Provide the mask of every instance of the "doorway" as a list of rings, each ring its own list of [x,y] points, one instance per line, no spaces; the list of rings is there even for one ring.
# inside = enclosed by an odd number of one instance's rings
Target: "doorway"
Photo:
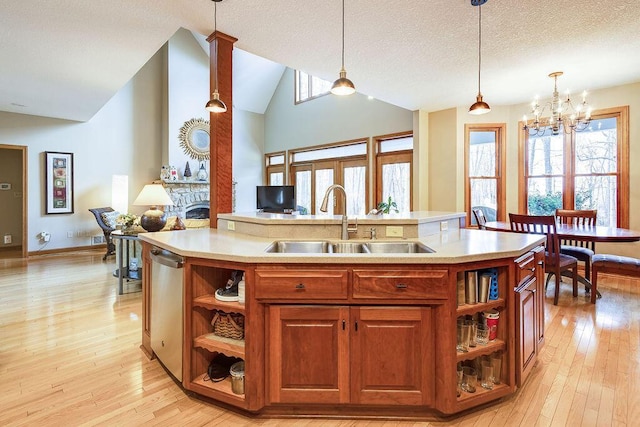
[[[27,232],[27,146],[6,145],[0,144],[0,207],[0,258],[26,258],[28,253]]]

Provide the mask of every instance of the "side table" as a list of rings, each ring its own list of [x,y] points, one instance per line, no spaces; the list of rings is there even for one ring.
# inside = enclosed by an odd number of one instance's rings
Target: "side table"
[[[129,262],[131,255],[136,256],[136,251],[135,242],[139,240],[137,232],[132,234],[125,234],[120,230],[116,230],[111,233],[111,235],[115,245],[115,240],[119,240],[118,251],[118,265],[116,270],[118,279],[118,294],[123,296],[123,284],[124,280],[134,280],[138,281],[142,279],[141,275],[142,269],[140,265],[137,271],[129,271]],[[134,249],[130,249],[132,245]]]

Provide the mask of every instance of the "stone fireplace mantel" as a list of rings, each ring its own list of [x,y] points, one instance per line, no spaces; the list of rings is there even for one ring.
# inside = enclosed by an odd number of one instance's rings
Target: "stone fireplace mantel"
[[[155,181],[162,184],[175,205],[173,206],[166,206],[165,211],[169,217],[178,215],[182,218],[190,218],[189,212],[197,210],[200,214],[195,217],[199,218],[203,218],[202,212],[205,208],[207,212],[206,218],[209,218],[208,212],[209,208],[210,192],[210,185],[209,181],[190,181],[182,180],[178,181]]]

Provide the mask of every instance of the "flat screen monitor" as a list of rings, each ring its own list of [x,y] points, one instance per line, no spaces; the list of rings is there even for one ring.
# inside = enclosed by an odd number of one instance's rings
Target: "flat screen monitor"
[[[257,186],[257,209],[267,212],[274,213],[290,213],[296,209],[296,202],[294,186]]]

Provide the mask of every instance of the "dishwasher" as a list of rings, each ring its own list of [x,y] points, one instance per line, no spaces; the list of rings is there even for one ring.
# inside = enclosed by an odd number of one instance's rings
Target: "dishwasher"
[[[151,348],[162,363],[178,381],[182,382],[183,348],[183,292],[184,284],[183,271],[184,258],[169,251],[156,247],[152,247],[150,256],[152,261],[151,272]]]

